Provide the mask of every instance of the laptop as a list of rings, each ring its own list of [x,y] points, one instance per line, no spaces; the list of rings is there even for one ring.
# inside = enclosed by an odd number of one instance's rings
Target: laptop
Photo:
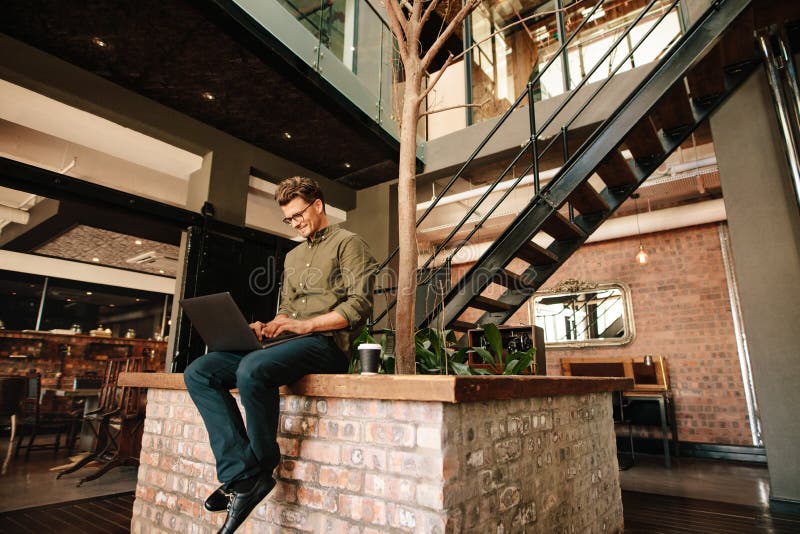
[[[224,292],[179,300],[181,305],[197,331],[208,347],[209,351],[248,352],[276,345],[289,340],[310,335],[287,332],[272,338],[264,338],[260,342],[255,334],[229,292]]]

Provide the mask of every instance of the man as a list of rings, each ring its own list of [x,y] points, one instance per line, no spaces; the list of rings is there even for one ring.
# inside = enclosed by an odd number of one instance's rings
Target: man
[[[280,460],[280,452],[276,439],[279,416],[279,386],[291,383],[310,373],[346,373],[351,342],[371,312],[375,262],[364,239],[339,227],[329,225],[322,192],[316,182],[307,178],[296,177],[283,180],[276,189],[275,197],[285,217],[283,222],[295,228],[305,240],[286,255],[280,306],[276,318],[266,323],[258,321],[249,325],[261,341],[288,332],[311,335],[245,354],[214,352],[206,354],[190,364],[183,375],[187,388],[205,423],[216,462],[217,477],[223,484],[206,499],[205,508],[210,511],[228,510],[226,521],[219,533],[232,533],[275,486],[272,473]],[[238,387],[247,422],[246,429],[234,398],[228,391]]]

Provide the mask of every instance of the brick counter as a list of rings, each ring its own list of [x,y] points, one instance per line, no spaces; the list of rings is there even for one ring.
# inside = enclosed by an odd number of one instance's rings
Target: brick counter
[[[629,380],[546,377],[363,376],[354,375],[311,375],[282,391],[279,441],[284,458],[276,471],[278,486],[255,510],[239,532],[318,532],[367,534],[381,532],[622,532],[623,524],[610,391],[633,387]],[[218,484],[204,426],[178,374],[129,374],[121,376],[120,383],[150,387],[131,532],[216,532],[226,516],[203,511],[202,501]]]

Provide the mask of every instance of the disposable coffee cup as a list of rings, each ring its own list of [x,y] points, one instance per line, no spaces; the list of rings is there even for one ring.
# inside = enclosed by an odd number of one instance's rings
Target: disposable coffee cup
[[[372,343],[363,343],[358,345],[357,349],[359,353],[361,366],[361,375],[375,375],[378,371],[381,359],[381,345]]]

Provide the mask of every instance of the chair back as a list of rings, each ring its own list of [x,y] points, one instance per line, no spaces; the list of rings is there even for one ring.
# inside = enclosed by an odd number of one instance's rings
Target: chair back
[[[2,407],[0,407],[0,416],[6,418],[19,413],[22,400],[25,398],[27,391],[27,377],[10,375],[0,376],[0,397],[2,400]]]
[[[132,388],[117,385],[120,372],[141,372],[144,368],[144,357],[128,357],[126,358],[116,358],[108,360],[100,393],[99,404],[99,409],[104,412],[118,411],[126,416],[130,414],[138,413],[142,388]]]
[[[28,419],[38,420],[40,416],[41,406],[41,374],[37,372],[29,374],[25,377],[25,395],[21,401],[19,414]]]

